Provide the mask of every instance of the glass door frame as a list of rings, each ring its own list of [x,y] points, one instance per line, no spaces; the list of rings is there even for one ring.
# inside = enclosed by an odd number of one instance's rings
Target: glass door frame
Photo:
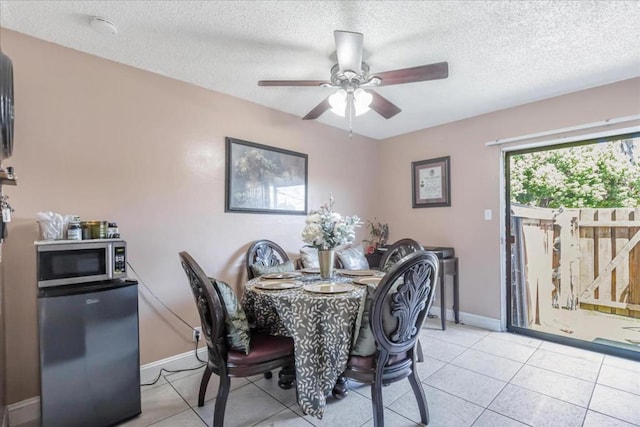
[[[640,132],[635,128],[627,128],[623,129],[616,129],[595,134],[583,135],[567,138],[561,140],[543,141],[501,148],[501,203],[503,214],[501,218],[501,258],[502,270],[501,313],[502,317],[501,326],[507,331],[543,340],[633,360],[640,361],[640,352],[568,337],[516,326],[512,325],[512,294],[511,285],[512,275],[511,246],[510,171],[509,164],[510,158],[514,155],[546,150],[593,144],[620,139],[640,137]]]

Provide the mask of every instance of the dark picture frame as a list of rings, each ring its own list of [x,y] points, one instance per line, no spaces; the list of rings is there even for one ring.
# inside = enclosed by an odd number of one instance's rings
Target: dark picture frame
[[[292,151],[229,137],[226,137],[225,212],[300,215],[306,215],[308,207],[308,155]]]
[[[451,206],[450,173],[450,156],[443,157],[413,162],[412,163],[412,208],[441,207]]]

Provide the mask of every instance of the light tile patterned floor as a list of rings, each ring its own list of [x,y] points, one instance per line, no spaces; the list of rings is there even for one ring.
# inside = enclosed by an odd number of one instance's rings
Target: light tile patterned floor
[[[640,420],[640,363],[507,333],[496,333],[468,326],[448,323],[446,332],[439,329],[439,320],[433,318],[420,334],[426,362],[419,364],[419,373],[428,401],[431,419],[430,426],[474,427],[485,426],[639,426]],[[228,401],[225,426],[295,427],[302,426],[373,426],[370,387],[351,382],[350,396],[340,402],[330,397],[323,420],[302,415],[296,402],[294,390],[280,390],[276,379],[266,380],[261,375],[247,379],[234,380]],[[193,372],[168,375],[155,386],[144,387],[142,391],[143,414],[121,426],[188,427],[211,426],[217,381],[215,375],[211,377],[205,407],[196,408],[197,392],[202,370]],[[383,388],[386,427],[419,426],[419,411],[409,384],[406,380]]]

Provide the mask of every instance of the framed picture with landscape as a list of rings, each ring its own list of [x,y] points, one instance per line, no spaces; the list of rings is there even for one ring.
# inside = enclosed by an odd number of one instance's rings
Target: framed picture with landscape
[[[436,207],[451,206],[450,183],[450,156],[444,157],[412,162],[412,208]]]
[[[225,212],[307,215],[307,177],[308,155],[287,150],[227,137],[226,142]]]

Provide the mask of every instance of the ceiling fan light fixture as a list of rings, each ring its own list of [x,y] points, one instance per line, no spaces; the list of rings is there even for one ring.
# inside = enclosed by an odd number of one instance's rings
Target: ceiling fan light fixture
[[[344,89],[340,89],[328,98],[329,102],[331,106],[331,111],[336,114],[342,117],[346,117],[347,97],[347,93]]]
[[[357,88],[354,92],[350,93],[343,89],[340,89],[330,96],[328,100],[331,107],[331,111],[339,116],[344,117],[347,115],[347,109],[353,108],[355,116],[358,116],[363,114],[370,110],[370,105],[373,99],[372,95],[360,88]]]
[[[358,116],[367,112],[370,110],[370,105],[373,99],[372,95],[364,90],[359,88],[354,91],[353,95],[354,99],[355,115]]]

